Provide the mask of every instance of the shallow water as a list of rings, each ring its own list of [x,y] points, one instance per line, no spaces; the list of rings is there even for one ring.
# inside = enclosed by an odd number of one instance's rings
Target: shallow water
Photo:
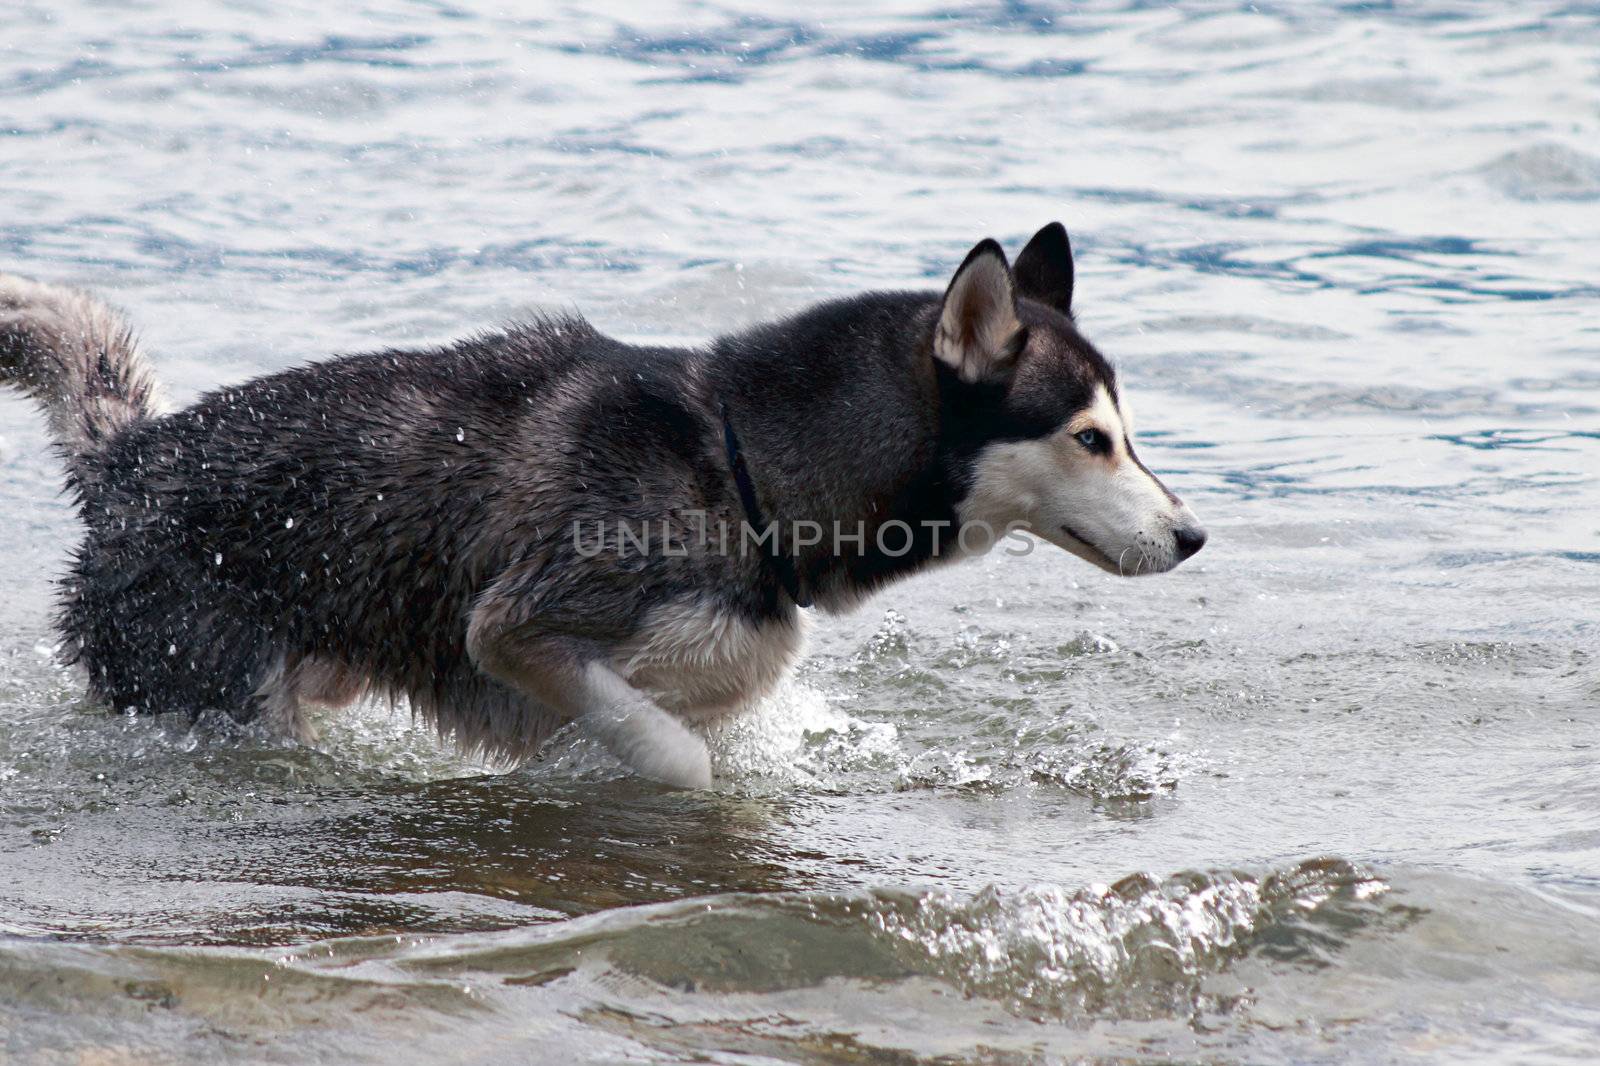
[[[809,660],[777,696],[716,738],[717,791],[678,795],[629,778],[592,745],[563,736],[541,764],[504,775],[467,763],[384,706],[326,719],[318,751],[249,733],[111,715],[50,659],[49,588],[77,534],[35,412],[9,396],[0,402],[0,1055],[19,1062],[595,1061],[870,1062],[1069,1059],[1530,1061],[1587,1058],[1600,1037],[1600,786],[1596,777],[1600,574],[1600,13],[1581,5],[1123,7],[843,5],[778,16],[721,4],[639,5],[627,19],[564,10],[533,18],[435,2],[341,11],[299,3],[117,6],[25,3],[0,14],[0,267],[99,288],[130,310],[175,397],[334,351],[447,338],[539,306],[575,306],[615,334],[690,340],[866,286],[938,285],[978,236],[1018,243],[1057,216],[1075,235],[1081,326],[1117,361],[1139,413],[1143,457],[1207,519],[1212,544],[1172,576],[1121,582],[1051,550],[966,564],[893,589],[849,619],[820,621]]]

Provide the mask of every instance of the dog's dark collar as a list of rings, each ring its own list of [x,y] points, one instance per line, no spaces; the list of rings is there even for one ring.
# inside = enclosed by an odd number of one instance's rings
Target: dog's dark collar
[[[767,530],[767,521],[763,513],[736,434],[734,430],[725,403],[721,408],[724,442],[728,463],[733,475],[748,525],[758,538]],[[770,549],[763,552],[762,557],[772,569],[785,591],[798,607],[811,607],[811,600],[801,589],[799,574],[793,557],[785,552],[780,537],[775,536]],[[740,542],[742,551],[744,541],[741,535]]]

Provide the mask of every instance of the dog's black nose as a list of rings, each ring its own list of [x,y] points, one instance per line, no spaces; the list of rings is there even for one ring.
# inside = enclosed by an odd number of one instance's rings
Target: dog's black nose
[[[1180,560],[1187,560],[1198,552],[1205,544],[1207,540],[1207,535],[1204,529],[1198,526],[1178,528],[1175,533],[1177,553]]]

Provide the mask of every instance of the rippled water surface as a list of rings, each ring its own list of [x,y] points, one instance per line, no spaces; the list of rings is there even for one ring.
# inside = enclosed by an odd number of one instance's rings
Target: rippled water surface
[[[20,1062],[590,1061],[881,1062],[1068,1059],[1529,1061],[1587,1057],[1600,1040],[1600,633],[1600,13],[1586,4],[1467,5],[1002,6],[662,4],[512,15],[491,6],[23,3],[0,10],[0,267],[101,289],[131,313],[175,398],[334,351],[445,339],[537,307],[577,307],[614,334],[689,341],[867,286],[938,286],[979,236],[1019,241],[1058,216],[1075,235],[1081,325],[1118,363],[1139,416],[1144,457],[1208,520],[1211,546],[1172,576],[1120,582],[1050,549],[939,571],[816,628],[811,657],[779,694],[716,739],[717,790],[676,794],[627,777],[597,748],[562,736],[541,764],[508,773],[469,764],[384,706],[325,719],[317,751],[251,733],[112,715],[51,659],[50,586],[77,534],[36,412],[9,396],[0,409],[0,1057]]]

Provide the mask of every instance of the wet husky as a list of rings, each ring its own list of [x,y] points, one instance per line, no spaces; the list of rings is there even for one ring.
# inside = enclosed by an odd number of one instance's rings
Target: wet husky
[[[802,605],[841,612],[893,579],[984,547],[968,530],[1025,530],[1115,574],[1160,573],[1192,555],[1206,539],[1193,514],[1139,462],[1115,372],[1073,325],[1073,263],[1065,229],[1048,225],[1010,263],[993,239],[974,246],[943,292],[881,292],[840,300],[694,348],[639,347],[605,337],[579,317],[547,317],[441,348],[337,357],[215,391],[184,410],[162,414],[151,373],[122,318],[88,295],[0,274],[0,378],[43,404],[88,532],[62,585],[59,625],[66,657],[85,666],[91,693],[121,711],[224,711],[301,730],[302,703],[343,704],[367,692],[401,698],[468,749],[504,759],[529,758],[561,723],[574,719],[637,772],[679,787],[709,784],[706,745],[690,726],[735,711],[770,689],[802,650]]]

